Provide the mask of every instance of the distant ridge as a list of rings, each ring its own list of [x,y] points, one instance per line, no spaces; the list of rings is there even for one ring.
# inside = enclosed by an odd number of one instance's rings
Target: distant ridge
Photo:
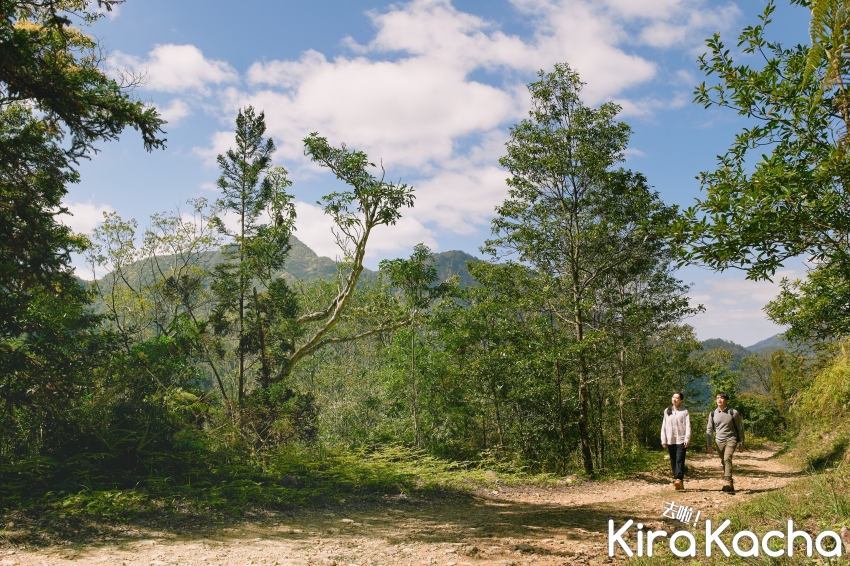
[[[713,339],[709,339],[701,342],[704,350],[720,349],[727,350],[732,356],[732,362],[730,366],[730,369],[734,370],[739,368],[742,359],[747,356],[752,354],[752,351],[742,345],[729,341],[717,338]]]
[[[786,350],[790,348],[789,343],[783,338],[782,334],[777,334],[748,347],[746,348],[754,353],[767,352],[771,352],[780,349],[784,349]]]
[[[275,274],[275,277],[283,277],[289,282],[301,281],[332,280],[337,276],[337,263],[328,257],[318,256],[312,249],[292,235],[289,241],[292,247],[282,270]],[[467,261],[476,262],[481,260],[465,252],[458,250],[452,250],[433,254],[439,280],[443,281],[453,276],[458,275],[462,288],[478,284],[469,273],[467,267]],[[210,271],[218,264],[225,260],[221,251],[212,251],[200,254],[196,261],[196,265]],[[146,263],[138,262],[127,267],[128,280],[136,286],[141,278],[150,278],[149,270],[142,270]],[[362,274],[364,280],[377,280],[378,273],[365,267]],[[104,312],[105,308],[97,298],[91,306],[96,313]],[[92,283],[80,279],[80,284],[87,287]],[[160,258],[167,263],[170,256]]]
[[[437,273],[439,281],[444,281],[455,275],[459,276],[461,287],[465,287],[477,285],[477,281],[469,274],[467,267],[467,262],[478,262],[483,261],[478,258],[460,250],[451,250],[434,254],[434,262],[437,269]]]

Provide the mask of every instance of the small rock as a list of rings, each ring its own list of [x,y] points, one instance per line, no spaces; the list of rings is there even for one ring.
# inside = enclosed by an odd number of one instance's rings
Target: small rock
[[[515,550],[522,552],[533,553],[535,549],[534,548],[534,547],[529,544],[525,543],[519,543],[514,546]]]
[[[491,470],[487,470],[484,474],[485,479],[489,481],[495,481],[498,479],[498,475],[495,471]]]
[[[355,521],[351,519],[347,518],[343,518],[345,519],[341,519],[341,522],[349,524],[353,524]]]

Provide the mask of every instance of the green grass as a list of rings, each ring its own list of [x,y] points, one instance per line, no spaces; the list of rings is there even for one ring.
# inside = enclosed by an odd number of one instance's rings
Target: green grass
[[[17,471],[7,466],[0,481],[0,502],[7,517],[29,518],[31,526],[59,532],[57,536],[65,536],[87,523],[139,523],[178,527],[227,520],[250,514],[284,510],[300,506],[354,504],[380,500],[387,497],[438,491],[469,491],[498,482],[503,485],[547,485],[555,482],[555,477],[548,474],[530,474],[522,470],[506,470],[504,464],[494,477],[492,462],[448,462],[402,446],[384,446],[373,450],[328,449],[321,447],[291,447],[266,455],[264,461],[249,464],[229,458],[208,458],[196,460],[192,468],[179,475],[159,475],[146,478],[129,490],[95,486],[71,491],[57,489],[40,491],[35,486],[49,481],[50,467],[45,461],[36,466],[31,462]],[[11,540],[17,525],[12,530],[0,528],[0,536]],[[297,478],[297,486],[292,485],[292,477]]]

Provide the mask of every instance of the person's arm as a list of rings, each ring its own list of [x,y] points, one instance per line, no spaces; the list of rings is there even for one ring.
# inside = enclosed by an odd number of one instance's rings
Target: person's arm
[[[690,445],[691,431],[691,425],[690,420],[689,413],[686,409],[684,417],[686,433],[685,431],[685,440],[684,444],[686,449]]]
[[[666,428],[667,413],[666,408],[663,412],[662,424],[661,429],[661,434],[660,436],[662,447],[666,449],[668,442]]]
[[[709,414],[707,419],[706,432],[706,446],[708,453],[712,453],[712,438],[714,433],[713,418],[712,420],[713,408]]]

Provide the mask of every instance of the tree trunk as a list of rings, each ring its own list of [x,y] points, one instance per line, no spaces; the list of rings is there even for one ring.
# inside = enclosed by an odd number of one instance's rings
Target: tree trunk
[[[240,256],[239,265],[239,279],[240,283],[239,294],[239,322],[238,335],[237,354],[239,359],[238,374],[238,389],[237,402],[239,407],[243,405],[244,389],[244,352],[243,348],[244,328],[244,300],[246,289],[246,283],[243,270],[245,237],[245,199],[243,191],[241,218]]]
[[[418,449],[420,446],[420,433],[418,419],[418,395],[415,362],[415,323],[411,320],[411,373],[412,395],[412,412],[414,423],[414,437],[415,445]]]
[[[253,290],[254,306],[257,318],[257,322],[259,331],[261,368],[262,380],[262,386],[264,389],[268,389],[270,380],[270,370],[266,353],[265,341],[263,323],[260,310],[257,290],[255,286]]]
[[[583,324],[578,295],[574,295],[575,305],[575,323],[576,338],[580,345],[580,351],[578,357],[579,399],[579,415],[578,424],[581,447],[582,460],[585,472],[589,475],[593,475],[594,467],[588,428],[589,398],[587,370],[586,358],[581,346],[583,339]]]
[[[625,347],[621,345],[618,367],[619,390],[618,413],[619,425],[621,448],[625,449],[625,424],[624,407],[625,401],[624,397],[625,391]]]

